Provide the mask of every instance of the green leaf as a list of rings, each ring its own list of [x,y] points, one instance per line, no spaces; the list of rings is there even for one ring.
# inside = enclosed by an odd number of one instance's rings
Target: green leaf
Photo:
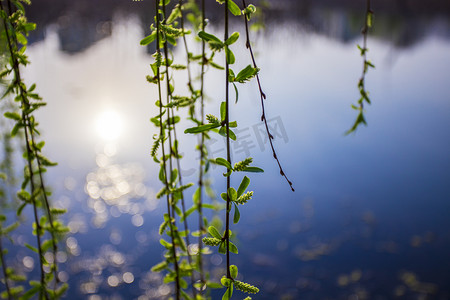
[[[27,202],[23,202],[25,203],[21,204],[17,210],[17,216],[20,216],[23,210],[27,204]]]
[[[225,44],[229,46],[230,45],[234,43],[238,40],[240,35],[239,32],[234,32],[225,42]]]
[[[231,284],[230,287],[228,287],[222,298],[222,300],[230,300],[232,296],[233,292],[233,284]]]
[[[38,249],[34,247],[27,243],[25,243],[25,246],[29,249],[36,253],[39,253]]]
[[[174,22],[177,18],[182,17],[182,13],[180,8],[176,7],[177,8],[174,8],[169,16],[166,21],[166,24],[170,24]]]
[[[221,157],[217,158],[216,157],[215,162],[216,164],[224,166],[227,168],[231,170],[232,168],[231,164],[226,160],[223,158],[219,158]]]
[[[194,204],[197,205],[200,203],[201,189],[199,188],[201,187],[197,188],[192,197],[193,201]]]
[[[213,41],[218,43],[222,43],[222,41],[220,39],[213,35],[205,32],[206,31],[200,31],[198,34],[198,36],[202,39],[207,42]]]
[[[373,23],[373,14],[370,10],[367,14],[367,18],[366,23],[369,28],[372,27]]]
[[[219,131],[218,133],[222,136],[225,137],[227,137],[226,131],[226,127],[224,126],[222,126]],[[229,132],[229,137],[234,141],[236,140],[236,136],[234,132],[230,129]]]
[[[147,45],[153,42],[156,38],[156,31],[153,31],[150,35],[144,38],[140,41],[140,45],[146,46]]]
[[[232,187],[231,186],[228,190],[228,195],[231,201],[235,201],[237,198],[237,194],[236,190]]]
[[[233,81],[232,83],[235,90],[235,103],[237,103],[239,98],[238,88],[237,87],[235,83]]]
[[[242,171],[246,172],[261,173],[265,172],[264,171],[263,169],[256,167],[247,167]]]
[[[18,42],[23,45],[27,45],[28,42],[26,37],[21,33],[20,32],[16,32],[16,34],[17,42]]]
[[[225,242],[221,242],[223,243],[220,243],[219,248],[219,253],[224,254],[226,254],[226,247]]]
[[[241,15],[241,11],[238,5],[231,0],[228,0],[228,8],[230,11],[234,16],[238,16]]]
[[[233,52],[227,47],[225,47],[226,59],[229,65],[230,64],[234,64],[235,62],[235,57]]]
[[[238,248],[231,242],[229,242],[229,251],[233,253],[238,254]]]
[[[234,207],[235,206],[234,218],[233,219],[234,224],[237,224],[239,222],[240,218],[240,213],[237,205],[235,203]]]
[[[221,284],[220,283],[212,282],[208,282],[206,283],[207,287],[208,287],[212,289],[218,289],[223,288]]]
[[[15,137],[17,135],[18,131],[22,126],[23,128],[22,124],[18,123],[16,123],[11,132],[11,137]]]
[[[4,115],[4,117],[18,121],[22,120],[21,119],[21,116],[17,113],[13,112],[5,112]]]
[[[210,233],[212,237],[219,239],[222,239],[222,237],[218,231],[214,226],[209,226],[208,228],[208,232]]]
[[[232,281],[232,280],[224,276],[221,278],[221,282],[222,286],[227,287],[229,287],[231,285]]]
[[[221,193],[221,198],[225,201],[227,201],[228,197],[227,199],[227,193]]]
[[[243,178],[237,192],[237,197],[240,197],[245,191],[249,185],[250,184],[250,180],[247,176],[243,176],[245,177]]]
[[[189,133],[194,134],[199,133],[210,130],[211,129],[216,128],[220,126],[220,124],[204,124],[206,125],[202,125],[195,127],[189,128],[184,131],[184,133]]]
[[[168,242],[163,239],[160,239],[160,244],[166,248],[166,249],[170,249],[172,248],[172,244]]]
[[[256,68],[254,68],[250,65],[248,65],[238,73],[235,79],[235,81],[242,83],[243,83],[250,80],[252,78],[258,73],[258,69]]]
[[[22,295],[21,295],[20,299],[22,300],[26,300],[30,299],[41,290],[41,286],[40,285],[38,286],[34,286]]]
[[[225,121],[226,117],[226,113],[227,109],[226,102],[221,102],[220,109],[221,120],[222,122]]]
[[[237,277],[238,273],[238,267],[235,265],[231,265],[230,268],[230,274],[233,279],[235,279]]]

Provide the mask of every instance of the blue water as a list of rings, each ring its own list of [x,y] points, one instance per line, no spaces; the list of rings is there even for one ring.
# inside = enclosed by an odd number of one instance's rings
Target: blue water
[[[343,135],[356,116],[349,106],[358,99],[357,85],[362,62],[355,44],[360,42],[359,36],[345,42],[317,33],[300,30],[292,24],[282,24],[257,36],[255,46],[263,87],[267,95],[266,108],[276,135],[275,146],[285,172],[294,183],[295,194],[279,174],[276,164],[260,131],[260,112],[257,86],[253,83],[240,88],[240,102],[232,108],[232,118],[238,120],[242,144],[233,144],[233,154],[236,160],[247,154],[253,157],[256,165],[265,169],[265,173],[251,176],[255,196],[241,211],[241,222],[232,228],[238,236],[239,255],[232,255],[232,263],[237,264],[244,280],[256,284],[262,291],[253,299],[446,299],[450,299],[448,284],[450,277],[450,155],[450,85],[450,41],[434,34],[407,48],[398,48],[386,38],[369,37],[369,57],[377,67],[367,74],[366,82],[373,104],[366,107],[367,126],[348,136]],[[98,41],[82,52],[69,55],[59,50],[57,30],[49,25],[43,40],[28,47],[31,64],[25,73],[26,81],[37,83],[38,91],[49,104],[38,114],[48,155],[60,164],[48,174],[57,205],[68,208],[65,218],[72,231],[64,246],[70,254],[62,267],[62,277],[71,284],[67,299],[166,299],[170,288],[162,283],[161,275],[151,273],[149,269],[163,257],[157,231],[166,204],[155,199],[159,186],[156,169],[148,154],[152,136],[156,131],[147,120],[155,113],[155,89],[144,82],[152,58],[138,44],[143,34],[137,19],[118,19],[111,36]],[[113,141],[104,141],[97,131],[96,122],[103,111],[116,111],[123,122],[122,134]],[[207,258],[212,274],[220,278],[224,257],[214,253]],[[188,158],[182,162],[187,182],[196,180],[196,159]],[[212,98],[206,109],[212,114],[223,97],[221,89],[212,88],[206,92]],[[210,143],[210,151],[215,156],[225,156],[223,141],[218,137]],[[217,191],[221,191],[225,184],[218,166],[211,175]],[[98,192],[116,184],[122,184],[120,193],[100,198]],[[182,136],[186,157],[194,157],[193,142]],[[206,82],[215,87],[223,81],[219,73],[212,72]],[[248,53],[236,51],[239,67],[250,63]],[[13,262],[20,268],[23,256],[32,256],[27,250],[19,250]],[[16,235],[33,242],[25,231],[19,231]],[[189,124],[183,122],[178,130],[180,134]],[[232,184],[239,185],[240,176],[235,176]]]

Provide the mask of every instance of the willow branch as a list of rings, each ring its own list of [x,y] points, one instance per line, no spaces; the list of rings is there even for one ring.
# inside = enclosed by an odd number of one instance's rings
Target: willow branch
[[[265,93],[263,92],[259,76],[257,72],[256,77],[258,86],[260,94],[261,105],[262,111],[261,119],[264,123],[266,131],[272,152],[273,156],[277,163],[279,168],[280,174],[285,178],[289,185],[292,191],[294,192],[293,184],[288,178],[285,172],[282,167],[277,155],[272,141],[274,138],[270,132],[265,112],[265,108],[264,101],[266,97]],[[251,46],[249,34],[249,29],[247,17],[248,16],[244,15],[246,34],[246,46],[249,50],[252,59],[253,67],[257,69],[257,66],[253,51]],[[242,1],[245,10],[246,4],[245,0]]]

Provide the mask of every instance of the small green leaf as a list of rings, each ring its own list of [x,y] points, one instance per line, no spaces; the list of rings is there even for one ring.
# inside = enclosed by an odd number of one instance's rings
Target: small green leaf
[[[232,280],[224,276],[221,278],[221,282],[222,286],[227,287],[229,287],[231,285],[232,281]]]
[[[194,204],[197,205],[200,203],[201,189],[199,188],[201,187],[197,188],[192,197],[193,201]]]
[[[227,47],[225,47],[226,57],[226,61],[227,59],[228,64],[234,64],[235,62],[235,57],[233,52]]]
[[[233,279],[235,279],[237,277],[238,273],[238,267],[235,265],[231,265],[230,268],[230,274]]]
[[[231,0],[228,0],[228,8],[230,11],[234,16],[238,16],[241,15],[241,11],[238,5]]]
[[[213,35],[205,32],[206,31],[200,31],[198,34],[198,36],[202,39],[207,42],[214,41],[218,43],[222,43],[222,41],[220,39]]]
[[[216,158],[215,161],[215,163],[226,167],[227,168],[231,170],[232,168],[231,164],[226,160],[223,158]]]
[[[208,282],[206,283],[207,287],[208,287],[212,289],[218,289],[222,288],[222,285],[218,283],[214,282]]]
[[[225,242],[221,242],[219,246],[219,253],[224,254],[226,254],[226,247]]]
[[[234,224],[237,224],[239,222],[240,218],[240,213],[237,205],[235,203],[234,207],[235,206],[234,218],[233,219]]]
[[[4,117],[18,121],[22,120],[21,119],[21,116],[17,113],[13,112],[5,112],[4,115]]]
[[[256,167],[248,167],[243,170],[245,172],[262,173],[265,171],[263,169]]]
[[[233,284],[231,283],[230,287],[228,287],[222,298],[222,300],[230,300],[232,296],[233,290]]]
[[[372,27],[373,21],[373,14],[370,10],[367,14],[367,18],[366,23],[369,28]]]
[[[220,110],[221,120],[222,122],[225,121],[226,117],[227,108],[226,103],[227,102],[221,102]]]
[[[229,242],[229,251],[233,253],[238,254],[238,248],[231,242]]]
[[[238,88],[237,87],[235,83],[234,82],[232,83],[235,90],[235,103],[237,103],[239,98]]]
[[[239,32],[234,32],[225,42],[225,44],[229,46],[230,45],[234,43],[239,39],[239,34],[240,36]]]
[[[156,38],[156,31],[153,31],[150,35],[144,38],[140,41],[140,45],[143,45],[144,46],[149,44],[153,42]]]
[[[221,198],[225,201],[227,201],[228,197],[227,199],[227,193],[221,193]]]
[[[242,83],[243,83],[250,80],[252,78],[258,73],[258,69],[256,68],[254,68],[250,65],[248,65],[238,73],[235,79],[235,81]]]
[[[219,131],[218,133],[222,136],[225,137],[227,137],[226,131],[226,127],[224,126],[222,126]],[[236,136],[234,132],[230,129],[229,132],[229,137],[234,141],[236,140]]]
[[[235,201],[237,198],[237,194],[236,190],[232,187],[231,186],[228,190],[228,195],[231,201]]]
[[[243,176],[245,177],[243,178],[237,192],[237,197],[240,197],[245,191],[249,185],[250,184],[250,180],[247,176]]]
[[[208,227],[208,231],[214,238],[221,239],[222,239],[222,237],[218,231],[214,226],[210,226]]]
[[[25,246],[29,249],[36,253],[39,253],[38,249],[34,247],[27,243],[25,243]]]
[[[210,130],[211,129],[216,128],[220,126],[220,124],[204,124],[206,125],[202,125],[195,127],[189,128],[184,131],[186,133],[190,133],[192,134],[199,133]]]

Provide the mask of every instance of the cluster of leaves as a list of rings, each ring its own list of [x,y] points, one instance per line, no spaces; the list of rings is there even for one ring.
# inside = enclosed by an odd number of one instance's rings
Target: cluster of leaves
[[[22,79],[20,69],[29,63],[26,53],[28,31],[35,30],[35,24],[27,22],[25,11],[22,3],[30,4],[29,1],[8,0],[0,2],[0,15],[2,20],[9,58],[6,64],[2,66],[0,78],[7,83],[2,99],[13,97],[15,105],[8,111],[3,116],[15,125],[10,134],[11,138],[18,137],[23,139],[25,164],[22,185],[16,196],[21,203],[17,210],[17,217],[21,216],[24,209],[28,206],[32,207],[34,220],[32,233],[36,236],[36,246],[26,244],[26,247],[35,252],[38,257],[40,274],[40,281],[29,280],[30,289],[25,291],[22,285],[11,286],[26,278],[16,275],[12,269],[7,267],[4,257],[7,253],[7,249],[1,249],[1,261],[7,290],[0,296],[11,299],[15,298],[26,299],[39,295],[39,299],[57,299],[61,297],[67,288],[67,284],[60,284],[58,277],[56,257],[58,243],[68,230],[56,217],[66,211],[54,208],[49,203],[50,190],[45,186],[44,175],[48,167],[57,165],[45,156],[42,151],[46,142],[36,140],[40,134],[34,112],[41,107],[46,105],[35,91],[36,84],[27,87]],[[17,222],[3,229],[3,224],[6,220],[6,215],[0,215],[0,239],[6,236],[18,226]],[[54,261],[49,261],[44,257],[47,252],[51,253]]]
[[[238,249],[236,245],[230,241],[231,233],[229,221],[231,210],[234,206],[234,214],[233,221],[235,224],[239,222],[241,215],[237,205],[244,205],[253,195],[253,191],[245,192],[251,181],[246,175],[242,180],[237,190],[231,186],[231,177],[234,172],[264,172],[260,168],[249,166],[252,162],[252,158],[247,158],[232,165],[230,151],[230,140],[236,140],[236,135],[231,128],[237,128],[237,121],[229,121],[230,112],[229,97],[229,83],[233,84],[236,94],[236,104],[238,101],[238,89],[235,83],[244,83],[257,76],[259,69],[255,66],[249,65],[236,73],[229,67],[236,62],[236,58],[231,48],[232,45],[236,43],[240,36],[239,32],[235,32],[230,35],[228,33],[228,12],[235,16],[239,16],[243,15],[247,20],[256,8],[252,5],[241,10],[237,4],[230,0],[225,1],[216,1],[224,5],[225,15],[225,25],[224,23],[225,34],[223,40],[216,36],[203,30],[198,33],[202,41],[208,45],[213,54],[224,51],[225,61],[225,66],[226,90],[225,101],[220,104],[220,118],[211,114],[206,116],[209,124],[197,124],[197,126],[186,129],[184,133],[191,134],[210,134],[210,132],[216,133],[226,138],[227,146],[227,158],[217,158],[210,161],[226,168],[226,172],[222,175],[226,176],[227,191],[221,194],[221,198],[226,202],[225,221],[225,229],[222,235],[218,229],[212,225],[208,229],[210,236],[203,238],[203,243],[208,246],[218,247],[218,252],[222,254],[226,255],[227,273],[224,277],[221,282],[226,289],[222,299],[231,299],[234,287],[248,293],[257,293],[259,290],[249,284],[233,280],[237,274],[237,267],[230,265],[230,253],[238,254]]]
[[[366,89],[365,84],[365,78],[369,68],[375,68],[374,64],[369,60],[367,58],[367,54],[368,50],[367,43],[368,34],[369,30],[372,26],[373,22],[373,12],[371,8],[370,0],[367,0],[366,12],[365,17],[365,22],[362,30],[363,40],[363,46],[357,45],[358,50],[359,49],[361,57],[363,58],[363,69],[362,74],[358,82],[358,88],[360,95],[360,97],[356,105],[352,104],[352,108],[358,112],[358,114],[354,123],[350,129],[345,133],[348,134],[356,131],[358,127],[362,124],[367,125],[366,119],[364,115],[364,103],[371,104],[369,93]]]
[[[155,105],[159,108],[159,114],[151,119],[152,123],[159,128],[159,134],[155,135],[151,154],[154,160],[160,167],[159,178],[163,185],[157,197],[166,197],[168,211],[164,215],[164,220],[160,227],[160,234],[165,234],[170,240],[161,239],[161,243],[166,249],[165,260],[151,268],[156,272],[166,271],[165,283],[174,282],[176,299],[207,299],[209,294],[200,292],[204,286],[217,289],[222,285],[210,281],[207,273],[202,270],[202,255],[208,251],[207,247],[202,248],[202,242],[207,246],[219,246],[219,252],[227,255],[227,269],[229,269],[229,252],[237,253],[238,249],[230,240],[231,233],[228,220],[231,209],[234,205],[234,223],[238,223],[240,219],[239,205],[244,205],[253,197],[253,191],[246,191],[251,180],[245,176],[237,190],[228,185],[233,172],[264,172],[259,168],[251,166],[252,159],[248,158],[232,165],[229,154],[227,158],[208,158],[208,152],[203,142],[210,137],[211,133],[216,133],[230,140],[236,140],[236,135],[231,128],[237,128],[237,121],[229,122],[229,109],[228,84],[233,84],[238,102],[238,83],[242,84],[257,76],[259,69],[255,66],[249,65],[236,73],[228,67],[236,62],[236,58],[231,48],[239,38],[240,34],[236,32],[222,40],[213,34],[206,32],[206,24],[204,0],[200,10],[193,0],[176,3],[170,13],[166,13],[166,7],[170,4],[169,0],[155,0],[155,22],[151,26],[151,34],[141,40],[141,45],[155,44],[154,61],[151,65],[152,74],[147,76],[147,81],[158,86],[159,95]],[[185,210],[184,197],[183,192],[194,184],[183,184],[179,171],[181,157],[178,150],[178,142],[176,136],[176,124],[180,121],[180,117],[175,115],[175,110],[188,107],[189,118],[196,125],[185,130],[185,134],[195,134],[199,136],[200,165],[199,184],[193,195],[193,206]],[[202,208],[210,208],[218,211],[221,206],[203,203],[203,189],[212,197],[211,190],[204,177],[211,163],[227,167],[224,175],[227,179],[227,192],[220,195],[226,203],[226,229],[223,235],[202,215]],[[203,91],[205,70],[210,67],[225,71],[227,80],[227,100],[220,105],[220,119],[213,115],[204,115]],[[189,95],[177,95],[172,73],[182,70],[188,73]],[[248,20],[257,9],[252,5],[246,6],[242,11],[234,1],[216,1],[220,4],[226,4],[226,10],[237,16],[243,16]],[[177,63],[173,53],[169,51],[168,43],[176,47],[183,40],[186,57],[186,64]],[[192,35],[192,31],[196,34],[196,39],[202,43],[202,53],[197,55],[189,51],[185,36]],[[194,212],[199,213],[199,230],[191,233],[187,227],[186,219]],[[200,87],[196,89],[191,70],[191,63],[201,64]],[[199,238],[198,250],[194,257],[189,251],[189,235]],[[213,61],[219,52],[225,52],[225,67]],[[250,285],[236,282],[231,285],[248,293]],[[185,278],[191,278],[193,298],[187,293],[189,286]],[[179,231],[177,222],[185,222],[184,231]],[[192,30],[188,30],[184,26],[186,19],[190,22]],[[207,226],[211,237],[205,237]],[[228,24],[226,20],[225,28],[228,33]],[[166,88],[164,92],[162,86],[165,82]],[[200,117],[195,116],[200,111]]]
[[[176,124],[180,122],[180,117],[174,114],[180,109],[188,108],[189,119],[198,124],[202,124],[203,118],[199,119],[195,118],[196,105],[200,100],[203,112],[203,82],[200,89],[196,89],[191,74],[191,64],[197,60],[202,66],[201,80],[203,80],[204,66],[221,67],[213,63],[213,56],[207,57],[204,51],[200,56],[189,52],[185,36],[192,33],[184,28],[185,17],[192,25],[193,29],[197,31],[204,27],[204,18],[199,17],[200,12],[194,0],[184,3],[180,1],[173,8],[170,14],[165,13],[171,1],[155,1],[157,13],[155,17],[155,23],[151,25],[151,34],[140,41],[141,45],[156,44],[156,50],[153,56],[156,60],[151,65],[152,75],[147,76],[147,82],[157,85],[159,97],[155,104],[159,109],[159,114],[151,119],[152,123],[159,128],[159,134],[155,135],[151,154],[154,160],[160,167],[159,178],[163,185],[156,197],[160,198],[165,196],[167,203],[167,211],[164,215],[164,220],[160,227],[159,233],[168,237],[170,241],[161,238],[161,243],[166,249],[165,260],[154,266],[152,270],[156,272],[166,271],[165,283],[175,282],[175,293],[176,299],[206,299],[207,296],[200,293],[204,285],[214,287],[214,284],[208,281],[208,275],[203,271],[202,260],[202,255],[208,249],[202,249],[200,237],[206,233],[205,228],[208,224],[208,220],[202,216],[202,208],[217,209],[214,205],[202,203],[202,194],[204,187],[208,190],[207,181],[203,178],[209,167],[207,163],[207,151],[204,145],[204,135],[199,146],[201,156],[199,185],[193,195],[193,206],[186,210],[184,191],[192,186],[192,183],[183,184],[180,172],[181,156],[178,150],[178,142],[176,134]],[[175,83],[173,79],[173,73],[179,71],[188,71],[189,95],[176,95]],[[183,41],[187,59],[186,64],[175,63],[174,53],[169,53],[168,43],[176,47],[179,43],[179,39]],[[188,228],[187,218],[196,210],[199,214],[199,230],[191,233]],[[190,251],[190,235],[199,238],[198,250],[195,254]],[[177,226],[177,222],[184,223],[184,228],[181,232]],[[165,102],[162,96],[164,83],[166,84],[165,95]],[[189,286],[185,278],[190,278],[191,283]],[[192,291],[192,297],[188,293],[189,287]]]

